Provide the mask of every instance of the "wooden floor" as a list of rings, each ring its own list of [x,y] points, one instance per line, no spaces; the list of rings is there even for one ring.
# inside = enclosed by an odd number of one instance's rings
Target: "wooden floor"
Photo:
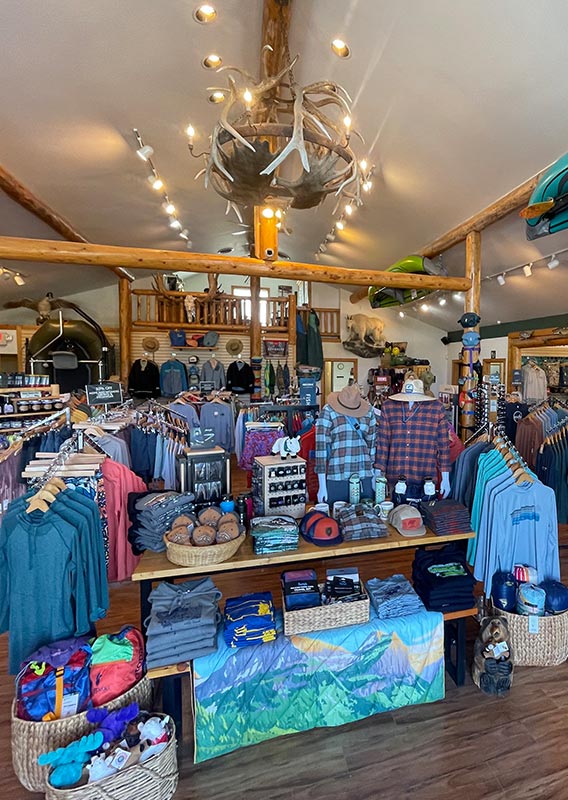
[[[241,750],[195,767],[192,763],[190,741],[181,746],[180,783],[176,798],[191,800],[407,800],[568,800],[568,665],[552,668],[516,668],[513,689],[503,700],[484,696],[468,679],[465,686],[457,689],[448,677],[445,700],[433,704],[416,706],[380,715],[339,728],[323,729],[285,737]],[[7,641],[4,635],[0,639],[0,729],[2,737],[2,757],[0,761],[0,799],[19,800],[41,798],[24,791],[12,772],[10,758],[10,707],[14,685],[7,673]],[[100,631],[118,630],[125,623],[138,624],[138,588],[127,584],[113,587],[111,594],[111,611]],[[568,578],[568,544],[561,549],[564,580]],[[469,639],[475,635],[473,620]],[[567,541],[566,533],[562,531],[561,542]]]

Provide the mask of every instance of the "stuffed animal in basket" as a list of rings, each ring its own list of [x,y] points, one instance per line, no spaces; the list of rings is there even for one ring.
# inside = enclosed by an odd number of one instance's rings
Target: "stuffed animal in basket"
[[[83,776],[83,767],[89,762],[91,755],[101,748],[104,739],[103,732],[97,731],[72,742],[65,747],[46,753],[41,754],[38,758],[38,763],[42,766],[51,766],[52,770],[49,776],[49,783],[56,788],[65,788],[77,784]]]
[[[272,455],[280,454],[282,460],[286,460],[289,456],[292,458],[296,458],[301,448],[300,442],[298,437],[279,437],[274,443],[272,449]]]
[[[139,713],[139,707],[137,703],[133,703],[128,706],[110,712],[104,708],[89,709],[87,713],[87,720],[91,723],[98,725],[98,729],[103,735],[104,744],[108,746],[112,742],[123,737],[129,723],[137,717]]]

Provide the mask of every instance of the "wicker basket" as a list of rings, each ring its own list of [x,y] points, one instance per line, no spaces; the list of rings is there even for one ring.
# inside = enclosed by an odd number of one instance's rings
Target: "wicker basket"
[[[225,561],[231,558],[238,550],[246,538],[246,534],[243,533],[234,540],[224,543],[201,547],[197,546],[180,545],[169,541],[164,536],[164,541],[166,545],[166,555],[169,561],[175,564],[183,566],[205,566]]]
[[[19,719],[16,715],[16,701],[12,705],[11,728],[12,762],[14,771],[20,783],[31,792],[44,792],[47,785],[48,767],[40,767],[36,760],[40,754],[65,746],[72,741],[80,738],[95,727],[87,721],[86,712],[50,722],[38,722]],[[145,677],[129,690],[104,706],[111,711],[137,701],[141,709],[152,710],[152,683]]]
[[[284,624],[284,632],[287,636],[309,632],[367,623],[370,616],[370,603],[367,595],[366,599],[352,602],[340,603],[290,611],[285,609],[284,596],[282,601]],[[362,593],[366,593],[362,587]]]
[[[170,800],[176,791],[178,780],[175,728],[170,719],[169,726],[171,737],[166,748],[160,753],[150,758],[142,764],[137,764],[100,781],[68,789],[56,789],[48,784],[45,793],[46,800]]]
[[[538,633],[529,632],[529,616],[514,614],[495,608],[495,613],[505,618],[508,624],[514,664],[521,666],[552,666],[561,664],[568,659],[568,611],[558,615],[538,617]]]

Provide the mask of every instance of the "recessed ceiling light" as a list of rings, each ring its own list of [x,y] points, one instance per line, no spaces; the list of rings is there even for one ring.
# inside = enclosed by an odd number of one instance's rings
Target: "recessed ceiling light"
[[[208,98],[209,102],[216,104],[221,103],[225,100],[225,94],[221,91],[215,91]]]
[[[222,248],[219,248],[217,252],[224,255],[233,252],[234,247],[226,247]]]
[[[500,325],[501,324],[501,320],[497,320],[497,324]]]
[[[206,24],[213,21],[216,17],[217,13],[216,9],[212,6],[208,4],[203,4],[196,8],[193,14],[195,20],[201,24]]]
[[[331,48],[334,53],[339,57],[343,59],[349,58],[351,53],[350,49],[346,42],[339,38],[335,38],[331,43]]]
[[[453,294],[454,299],[460,301],[463,299],[463,293],[457,292]]]
[[[272,219],[274,216],[274,212],[272,208],[266,207],[262,210],[262,216],[267,219]]]
[[[222,65],[222,59],[219,55],[215,54],[211,54],[204,58],[202,62],[202,66],[207,69],[216,69]]]
[[[447,301],[445,297],[441,297],[438,302],[440,306],[445,306]]]
[[[422,311],[426,312],[430,309],[429,308],[428,304],[424,303],[422,304],[421,304],[420,308]]]

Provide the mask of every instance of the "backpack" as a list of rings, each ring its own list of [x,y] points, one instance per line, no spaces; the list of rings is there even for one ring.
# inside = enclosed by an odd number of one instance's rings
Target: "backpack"
[[[145,673],[145,649],[144,640],[141,632],[133,626],[124,626],[118,634],[105,634],[98,637],[92,642],[92,660],[90,672],[91,693],[93,705],[97,707],[109,702],[127,691],[140,681]]]
[[[32,653],[24,663],[16,679],[17,716],[21,719],[33,721],[50,721],[70,716],[83,711],[91,707],[91,687],[90,680],[91,650],[88,637],[80,637],[60,640],[43,647]]]

